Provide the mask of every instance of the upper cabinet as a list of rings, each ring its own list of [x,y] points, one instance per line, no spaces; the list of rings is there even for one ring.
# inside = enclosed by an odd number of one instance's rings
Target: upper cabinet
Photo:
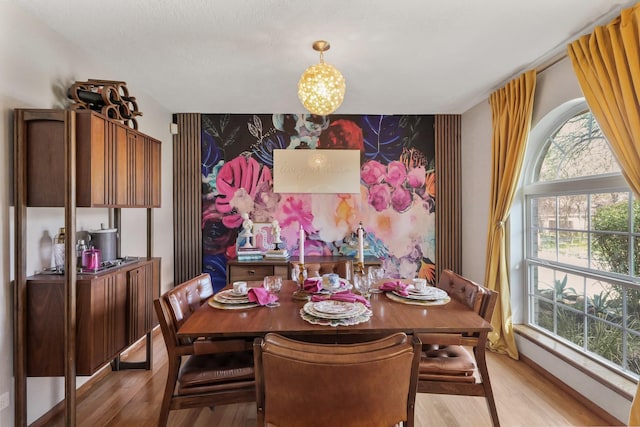
[[[80,207],[113,207],[117,208],[136,207],[160,207],[161,169],[161,143],[157,140],[90,110],[75,111],[75,125],[59,120],[61,110],[21,110],[19,114],[27,149],[27,206],[45,207],[64,206],[64,151],[66,138],[71,137],[70,133],[75,132],[76,146],[76,205]]]

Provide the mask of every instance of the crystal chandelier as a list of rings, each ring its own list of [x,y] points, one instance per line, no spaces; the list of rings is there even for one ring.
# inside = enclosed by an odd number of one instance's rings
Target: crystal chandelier
[[[346,88],[345,80],[341,73],[333,66],[324,62],[324,52],[330,48],[329,42],[320,40],[313,43],[313,49],[320,52],[320,63],[307,68],[302,75],[298,83],[298,97],[306,109],[313,114],[320,115],[327,115],[332,113],[342,104]]]

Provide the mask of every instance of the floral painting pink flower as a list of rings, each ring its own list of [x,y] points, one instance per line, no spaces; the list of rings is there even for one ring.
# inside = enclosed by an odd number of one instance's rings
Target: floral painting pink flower
[[[391,161],[387,166],[386,181],[394,187],[396,187],[400,185],[404,182],[407,175],[406,169],[404,164],[398,161]]]
[[[406,182],[409,187],[415,189],[421,187],[425,184],[425,176],[426,174],[424,166],[420,166],[412,169],[408,172],[407,176],[407,180]]]
[[[369,187],[369,192],[368,201],[370,205],[374,207],[376,211],[380,212],[387,208],[390,204],[391,200],[391,194],[390,187],[385,184],[376,184]]]
[[[238,200],[246,201],[247,195],[251,200],[255,200],[256,194],[262,183],[268,182],[272,182],[271,170],[267,167],[265,167],[252,158],[244,156],[239,156],[226,163],[219,170],[216,180],[216,185],[219,195],[215,201],[216,210],[221,213],[226,214],[223,218],[224,225],[229,228],[236,228],[241,224],[242,220],[240,216],[241,212],[233,211],[237,207]],[[236,198],[236,193],[240,190],[244,197]]]
[[[410,192],[406,189],[402,187],[397,187],[399,188],[394,189],[391,195],[391,204],[394,210],[401,213],[407,211],[411,205],[412,201],[412,196]]]
[[[361,169],[361,177],[362,181],[368,185],[371,185],[382,182],[386,175],[386,167],[379,162],[374,160],[373,161],[369,161],[364,164]]]

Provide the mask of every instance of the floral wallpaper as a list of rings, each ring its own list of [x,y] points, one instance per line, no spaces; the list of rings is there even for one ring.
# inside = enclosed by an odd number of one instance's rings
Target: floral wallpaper
[[[226,260],[236,256],[236,240],[241,229],[242,214],[247,213],[254,223],[270,223],[276,219],[281,227],[281,237],[293,260],[297,257],[299,229],[302,225],[306,235],[305,255],[336,255],[355,256],[357,245],[355,231],[361,221],[365,230],[365,254],[381,258],[389,275],[400,277],[418,275],[433,283],[435,279],[435,173],[433,115],[341,115],[319,116],[304,114],[202,114],[201,144],[203,263],[204,269],[211,274],[215,289],[225,286]],[[278,194],[273,192],[273,149],[357,149],[361,151],[361,194]]]

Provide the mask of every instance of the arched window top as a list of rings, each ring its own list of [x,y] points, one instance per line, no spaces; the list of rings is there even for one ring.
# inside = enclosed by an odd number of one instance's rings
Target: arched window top
[[[545,182],[571,179],[616,173],[620,173],[620,169],[599,126],[590,111],[586,110],[574,115],[560,124],[556,131],[552,133],[547,139],[534,174],[534,181]]]

